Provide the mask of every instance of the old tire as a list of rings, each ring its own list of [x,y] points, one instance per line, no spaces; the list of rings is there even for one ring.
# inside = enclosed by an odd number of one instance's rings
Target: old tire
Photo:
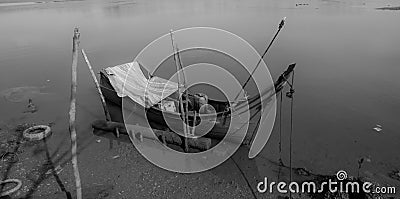
[[[23,132],[23,137],[29,140],[41,140],[47,137],[51,134],[51,130],[49,126],[43,125],[36,125],[38,126],[34,126],[27,129]],[[30,133],[38,130],[43,130],[37,133]]]
[[[17,184],[16,185],[14,188],[4,191],[0,193],[0,197],[3,197],[11,194],[17,191],[22,187],[22,183],[21,180],[15,179],[6,179],[8,180],[0,181],[0,184],[13,183]]]

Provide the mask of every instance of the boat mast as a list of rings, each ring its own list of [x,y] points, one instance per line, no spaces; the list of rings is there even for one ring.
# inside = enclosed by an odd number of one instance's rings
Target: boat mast
[[[172,30],[170,30],[171,41],[172,43],[172,48],[174,55],[174,59],[176,67],[177,75],[178,86],[179,100],[181,113],[185,121],[183,127],[185,139],[185,151],[188,152],[188,143],[187,139],[188,135],[188,128],[186,124],[188,123],[188,98],[187,91],[185,96],[187,101],[185,107],[187,109],[184,109],[183,104],[182,96],[180,95],[184,92],[181,89],[180,78],[180,74],[179,72],[182,67],[182,65],[181,61],[179,57],[179,54],[177,46],[176,46],[174,41],[173,34]],[[186,80],[183,73],[183,75],[184,81],[183,86],[186,91]]]
[[[180,67],[181,71],[182,69],[183,85],[184,89],[185,93],[184,92],[186,101],[185,106],[185,111],[186,115],[185,120],[186,118],[186,124],[189,125],[189,113],[188,106],[189,102],[188,91],[186,85],[186,77],[183,69],[183,65],[177,44],[176,45],[176,51],[178,60]],[[191,135],[189,126],[185,126],[187,127],[187,132]]]

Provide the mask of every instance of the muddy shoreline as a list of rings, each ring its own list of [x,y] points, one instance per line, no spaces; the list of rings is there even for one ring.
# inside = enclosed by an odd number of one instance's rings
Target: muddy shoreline
[[[128,140],[115,140],[111,150],[108,138],[93,136],[88,146],[79,153],[79,166],[83,181],[83,191],[85,198],[202,198],[206,197],[231,198],[248,198],[255,194],[257,198],[265,197],[266,194],[258,193],[256,187],[262,176],[256,171],[258,167],[253,160],[248,160],[245,155],[246,149],[240,149],[231,159],[214,169],[197,174],[180,174],[167,171],[155,166],[142,157]],[[35,124],[21,124],[14,127],[2,126],[0,135],[2,158],[0,165],[2,179],[16,178],[22,181],[22,188],[8,198],[67,198],[74,195],[74,181],[68,148],[70,144],[60,145],[54,150],[49,150],[48,145],[52,140],[52,136],[40,141],[30,141],[22,138],[22,132]],[[305,168],[293,168],[294,181],[299,183],[307,181],[320,182],[330,179],[335,180],[337,176],[329,174],[315,174]],[[327,191],[316,194],[293,194],[293,198],[355,198],[377,197],[380,195],[362,194],[354,195],[329,193]],[[273,179],[288,181],[289,167],[267,159],[258,159],[258,164],[261,160],[266,167],[272,168],[274,175]],[[356,181],[369,181],[379,185],[375,180],[367,177],[356,178],[352,177]],[[285,198],[283,194],[268,194],[267,198]],[[5,153],[16,155],[13,158]]]

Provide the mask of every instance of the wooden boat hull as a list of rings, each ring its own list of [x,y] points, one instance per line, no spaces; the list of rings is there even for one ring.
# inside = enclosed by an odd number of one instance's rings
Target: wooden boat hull
[[[158,109],[152,107],[148,108],[145,108],[133,101],[126,97],[124,99],[118,96],[111,84],[105,73],[101,71],[100,76],[100,83],[102,92],[105,98],[108,109],[110,110],[111,120],[115,122],[135,124],[139,123],[145,126],[147,126],[145,121],[146,119],[151,128],[156,129],[162,130],[166,130],[170,126],[174,126],[174,131],[178,131],[183,132],[182,120],[179,113],[164,112]],[[228,112],[225,114],[221,114],[217,115],[216,123],[213,127],[210,132],[203,137],[209,137],[215,139],[223,139],[228,131],[230,124],[230,113]],[[124,111],[126,115],[131,114],[131,117],[127,120],[126,116],[124,119]],[[193,121],[192,115],[189,119],[189,121]],[[131,107],[124,110],[123,111],[123,107]],[[124,103],[124,106],[121,105]],[[132,113],[129,112],[134,112],[136,113]]]
[[[109,109],[112,121],[127,124],[140,124],[154,129],[163,130],[168,130],[171,126],[176,128],[172,130],[183,135],[183,128],[181,114],[168,112],[153,107],[145,108],[127,97],[122,98],[118,96],[105,72],[101,70],[100,75],[100,83],[102,92],[105,98],[108,109]],[[224,138],[231,126],[231,117],[236,113],[224,112],[220,112],[230,103],[212,100],[209,100],[209,104],[219,110],[215,120],[216,122],[208,133],[203,136],[206,137],[219,140]],[[257,131],[261,112],[260,109],[262,103],[260,97],[255,97],[248,100],[250,110],[250,119],[245,123],[248,123],[248,129],[243,141],[242,140],[235,140],[248,145],[251,141],[253,133]],[[275,83],[273,88],[266,91],[266,93],[261,93],[268,96],[265,98],[269,103],[278,92],[280,92],[287,82],[287,80],[292,74],[294,70],[295,64],[291,64],[288,68],[278,79]],[[188,121],[193,121],[196,117],[190,116]],[[244,134],[236,136],[238,139],[242,138]]]

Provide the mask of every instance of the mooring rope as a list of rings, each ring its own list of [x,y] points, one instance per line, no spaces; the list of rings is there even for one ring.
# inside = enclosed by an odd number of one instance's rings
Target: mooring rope
[[[257,197],[250,183],[242,170],[236,162],[233,157],[230,157],[230,158],[238,169],[241,174],[246,182],[254,198],[255,199],[257,199]]]
[[[279,112],[279,164],[278,181],[280,178],[281,170],[283,165],[282,156],[282,112],[283,100],[283,96],[281,91],[280,96],[280,102],[279,107],[280,105]]]
[[[280,158],[280,162],[282,162],[282,153],[281,155],[282,149],[282,107],[283,97],[281,92],[280,97],[280,104],[279,119],[279,148]]]
[[[294,87],[294,74],[293,72],[292,79],[292,85],[289,92],[291,93],[291,100],[290,117],[290,134],[289,143],[290,141],[289,150],[289,158],[290,176],[290,182],[292,182],[292,143],[293,125],[293,112],[294,96],[293,97],[294,90],[293,85]],[[291,193],[290,191],[289,194],[290,199],[292,198]]]

